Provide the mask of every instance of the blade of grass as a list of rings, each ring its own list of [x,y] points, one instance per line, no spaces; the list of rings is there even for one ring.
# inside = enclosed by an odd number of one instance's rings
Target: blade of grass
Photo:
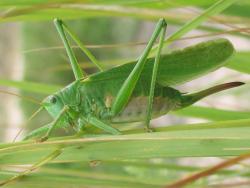
[[[55,92],[62,88],[62,86],[47,84],[38,83],[34,82],[22,81],[17,81],[5,79],[0,79],[0,85],[3,86],[11,87],[20,89],[20,90],[32,92],[44,94],[50,94]]]
[[[206,107],[195,106],[191,106],[184,109],[172,112],[171,113],[179,116],[192,117],[201,118],[210,120],[219,121],[242,119],[249,119],[250,117],[250,113],[248,112],[234,111],[219,109],[212,108]]]
[[[232,166],[242,161],[250,158],[250,153],[246,153],[231,159],[226,160],[216,165],[202,171],[195,173],[184,178],[176,181],[177,182],[174,182],[169,185],[165,186],[165,188],[180,188],[186,186],[186,185],[194,182],[201,178],[211,175],[222,169]]]
[[[165,11],[161,11],[162,7],[168,8],[175,7],[182,7],[189,4],[194,6],[205,5],[197,1],[192,1],[192,3],[185,3],[181,2],[177,3],[169,3],[167,2],[160,5],[161,9],[157,9],[156,3],[153,2],[144,7],[140,1],[139,6],[137,6],[137,1],[133,1],[128,4],[128,7],[124,1],[106,2],[100,3],[100,1],[93,1],[89,4],[70,1],[65,3],[54,1],[49,2],[45,1],[38,3],[29,3],[30,6],[20,7],[16,8],[16,4],[13,4],[13,9],[8,11],[2,15],[2,21],[26,20],[45,19],[52,19],[55,17],[60,17],[61,19],[72,18],[86,17],[93,16],[129,16],[140,18],[149,19],[157,19],[161,17],[165,18],[170,22],[174,20],[178,22],[190,16],[187,16],[177,19],[176,16],[171,13]],[[210,1],[204,4],[209,5],[215,1]],[[230,1],[226,0],[224,1]],[[1,9],[1,3],[0,6]]]
[[[40,160],[33,165],[29,168],[18,174],[5,181],[0,182],[0,186],[3,186],[22,177],[23,176],[30,174],[31,172],[35,170],[41,166],[42,166],[55,158],[59,155],[60,155],[61,151],[62,150],[55,150],[55,151],[50,154],[50,155],[45,158],[41,160]]]
[[[220,0],[207,9],[201,14],[193,19],[182,27],[177,31],[170,36],[169,38],[164,41],[164,47],[168,47],[167,46],[170,42],[171,41],[178,39],[190,31],[196,28],[202,23],[210,17],[217,14],[221,12],[237,1],[238,0]],[[157,44],[152,51],[153,52],[155,51],[158,46]]]
[[[103,161],[96,164],[96,166],[92,166],[89,164],[84,163],[50,164],[43,167],[35,174],[40,176],[55,177],[60,177],[64,176],[71,177],[75,179],[81,178],[86,179],[88,178],[94,181],[103,180],[111,180],[114,182],[119,182],[135,183],[139,183],[147,185],[165,185],[167,181],[172,183],[173,177],[178,178],[178,173],[189,172],[193,172],[202,170],[204,168],[198,167],[186,166],[182,166],[170,164],[163,162],[159,164],[154,164],[149,161],[143,163],[138,161],[131,162],[129,161]],[[229,175],[228,176],[237,174],[240,170],[221,170],[216,174],[223,176]],[[13,176],[17,174],[12,171],[8,173],[5,171],[0,172],[0,180],[8,179],[11,175]],[[28,180],[29,182],[33,182],[32,175]],[[15,166],[12,168],[19,168]]]
[[[200,156],[206,157],[211,156],[231,156],[238,155],[250,149],[250,128],[249,130],[250,119],[244,119],[246,120],[224,121],[211,123],[177,126],[155,129],[160,132],[135,134],[116,136],[105,135],[85,138],[80,138],[76,139],[64,137],[55,139],[41,143],[36,143],[33,141],[13,143],[14,144],[0,144],[0,156],[2,164],[23,164],[32,163],[38,160],[40,156],[43,156],[47,153],[49,153],[59,146],[64,147],[64,151],[56,160],[57,162],[70,161],[82,161],[105,160],[117,160],[140,159],[145,159],[167,157]]]

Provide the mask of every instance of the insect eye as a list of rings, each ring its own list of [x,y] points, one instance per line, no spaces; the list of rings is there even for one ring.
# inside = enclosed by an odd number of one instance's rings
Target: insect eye
[[[56,97],[54,96],[53,95],[50,99],[50,103],[55,104],[57,101]]]

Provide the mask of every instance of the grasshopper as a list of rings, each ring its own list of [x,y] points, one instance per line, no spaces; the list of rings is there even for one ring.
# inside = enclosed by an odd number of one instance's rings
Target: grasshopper
[[[112,123],[137,122],[145,122],[146,129],[149,130],[150,119],[164,115],[170,111],[184,108],[211,94],[227,89],[242,85],[242,82],[234,82],[218,85],[193,94],[184,94],[170,86],[181,84],[208,73],[217,69],[224,65],[226,60],[233,54],[234,50],[233,46],[227,39],[218,39],[205,42],[168,54],[161,55],[167,25],[164,19],[159,20],[153,33],[146,47],[137,62],[132,62],[103,71],[100,65],[96,61],[94,57],[71,31],[63,21],[55,18],[54,22],[65,47],[75,78],[74,82],[57,92],[49,96],[43,100],[42,105],[54,119],[51,123],[35,130],[27,135],[25,139],[29,139],[44,134],[44,136],[39,140],[44,141],[48,139],[55,128],[66,127],[72,126],[77,132],[83,130],[84,126],[88,124],[92,125],[108,133],[115,134],[122,134],[119,130],[109,125]],[[87,77],[80,67],[67,38],[65,30],[101,71]],[[158,37],[159,43],[155,58],[149,58],[150,51]]]
[[[215,70],[225,65],[226,61],[234,52],[233,46],[227,39],[219,39],[205,42],[169,54],[161,55],[167,25],[164,19],[159,20],[153,33],[146,47],[137,62],[132,62],[103,71],[101,65],[97,62],[95,58],[61,20],[55,19],[55,24],[66,49],[75,78],[74,82],[43,100],[41,109],[46,109],[54,119],[51,123],[35,130],[28,134],[24,139],[29,139],[40,136],[39,141],[46,141],[51,135],[54,129],[72,126],[77,132],[81,132],[86,125],[90,124],[108,133],[116,135],[121,133],[119,130],[109,125],[112,123],[137,122],[144,122],[147,130],[151,130],[149,126],[151,118],[162,116],[170,111],[184,108],[196,102],[205,97],[223,90],[239,86],[245,83],[240,82],[232,82],[219,85],[191,94],[184,94],[172,87],[186,82]],[[65,30],[100,70],[100,72],[94,74],[86,77],[79,65],[67,39]],[[35,169],[45,164],[49,161],[57,157],[62,151],[58,148],[39,162],[35,163],[32,167],[9,179],[0,183],[0,186],[4,185],[21,177],[30,173]],[[155,58],[148,58],[149,54],[158,36],[160,39]]]

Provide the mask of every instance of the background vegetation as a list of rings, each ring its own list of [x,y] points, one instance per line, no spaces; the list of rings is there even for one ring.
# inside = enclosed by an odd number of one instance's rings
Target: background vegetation
[[[22,113],[24,117],[14,128],[4,122],[10,122],[3,117],[16,118],[16,110],[12,109],[7,113],[3,110],[8,103],[3,104],[2,110],[3,116],[1,131],[3,142],[0,146],[0,180],[4,181],[27,169],[32,164],[37,164],[33,167],[43,166],[35,172],[16,181],[11,182],[5,187],[149,187],[162,187],[211,167],[218,169],[215,165],[231,157],[241,156],[240,160],[230,163],[235,167],[211,172],[212,176],[207,177],[208,173],[187,181],[189,187],[198,187],[249,186],[249,163],[239,161],[249,155],[241,155],[249,152],[250,142],[249,83],[250,64],[248,60],[250,55],[249,31],[250,3],[246,0],[208,0],[204,1],[194,0],[190,1],[180,0],[175,1],[163,0],[132,0],[128,1],[98,0],[79,1],[45,0],[30,1],[26,0],[1,0],[0,5],[1,11],[0,20],[5,28],[10,23],[17,23],[5,31],[11,33],[15,29],[19,30],[12,35],[16,39],[11,43],[21,47],[15,50],[18,56],[9,56],[5,59],[13,58],[19,65],[20,69],[15,70],[15,65],[8,64],[11,71],[22,73],[18,80],[13,80],[13,76],[5,72],[1,73],[0,85],[19,89],[21,95],[33,97],[40,100],[72,81],[73,77],[64,49],[52,22],[53,18],[57,17],[65,20],[71,29],[75,31],[83,43],[89,45],[91,52],[105,65],[106,69],[136,59],[141,52],[153,29],[156,21],[163,16],[168,22],[168,33],[165,45],[165,52],[168,53],[174,49],[179,48],[212,38],[225,37],[231,40],[237,51],[229,61],[227,67],[194,81],[178,87],[184,92],[190,92],[206,88],[217,83],[233,81],[243,81],[247,83],[245,86],[215,95],[191,107],[174,112],[167,116],[153,121],[152,125],[157,127],[155,133],[145,133],[141,123],[116,126],[125,133],[121,136],[99,135],[85,135],[81,138],[73,138],[72,133],[61,130],[54,136],[60,136],[43,143],[36,143],[32,141],[11,143],[6,141],[14,138],[6,136],[11,130],[14,136],[19,128],[24,127],[24,135],[31,130],[41,126],[52,120],[45,112],[40,114],[30,123],[25,122],[38,106],[24,100],[20,101]],[[90,74],[97,71],[80,50],[74,48],[81,66]],[[2,38],[3,49],[13,49]],[[51,160],[35,163],[49,155]],[[59,156],[58,149],[63,149]]]

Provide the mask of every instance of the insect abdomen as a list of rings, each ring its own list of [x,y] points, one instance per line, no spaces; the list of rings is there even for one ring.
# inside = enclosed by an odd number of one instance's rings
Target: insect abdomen
[[[148,102],[148,96],[132,96],[125,108],[119,113],[111,119],[111,122],[114,123],[135,122],[137,122],[144,121],[146,117]],[[161,88],[162,92],[160,95],[154,97],[153,107],[152,112],[152,117],[155,118],[163,115],[167,113],[171,110],[176,109],[180,103],[180,94],[178,91],[171,88]]]

